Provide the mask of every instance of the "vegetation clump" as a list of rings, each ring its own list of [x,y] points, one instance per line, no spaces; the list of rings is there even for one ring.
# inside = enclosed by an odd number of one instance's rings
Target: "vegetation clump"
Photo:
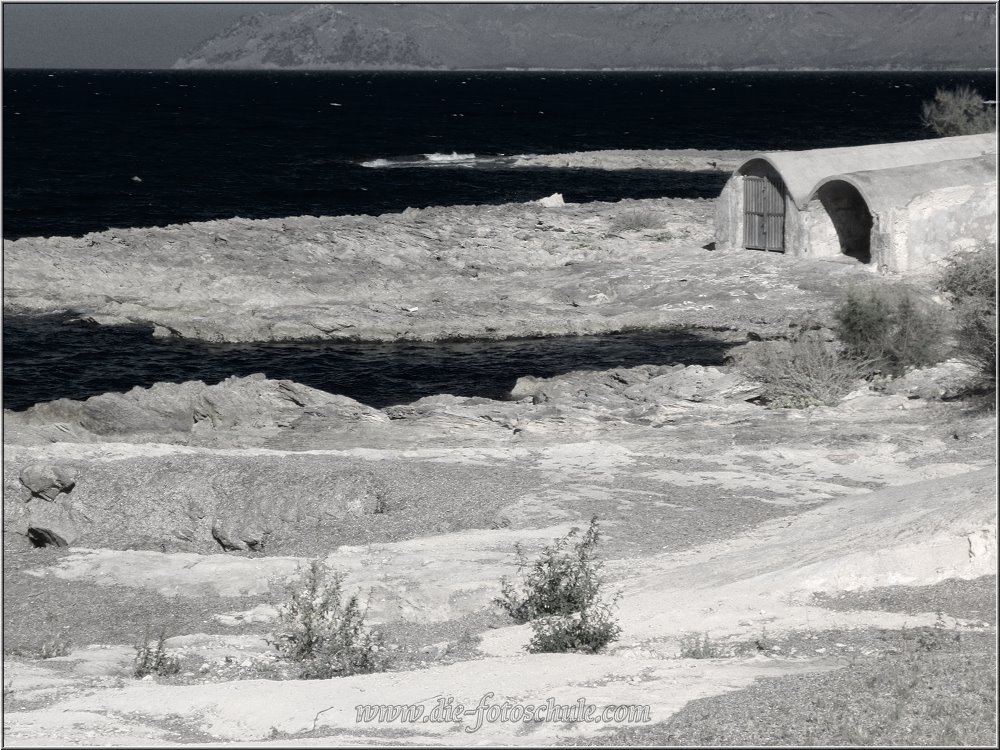
[[[790,341],[775,341],[763,342],[744,349],[733,357],[733,364],[749,378],[762,384],[760,400],[773,408],[804,408],[812,406],[835,405],[872,371],[872,361],[847,357],[835,342],[826,342],[818,331],[801,332]]]
[[[903,374],[908,368],[930,366],[941,361],[946,355],[946,329],[941,308],[906,286],[876,286],[852,289],[834,312],[835,333],[844,346],[846,357],[858,362],[871,362],[883,374],[895,377]]]
[[[330,570],[322,559],[313,559],[301,572],[301,579],[291,590],[289,600],[278,606],[278,627],[270,642],[284,659],[299,663],[299,677],[303,679],[325,679],[381,671],[385,668],[380,634],[365,625],[366,610],[360,607],[356,594],[344,599],[343,584],[344,574]]]
[[[980,94],[968,86],[961,86],[955,89],[938,89],[933,99],[922,104],[922,121],[923,125],[943,137],[970,135],[996,131],[996,111],[988,106]]]
[[[39,658],[45,659],[68,656],[72,651],[73,644],[70,640],[60,637],[55,637],[45,642],[39,647],[38,654]]]
[[[996,304],[996,246],[982,246],[976,249],[956,254],[950,258],[941,277],[938,287],[952,303],[956,320],[957,357],[975,367],[985,381],[995,386],[997,331]]]
[[[679,658],[696,659],[711,659],[728,657],[734,655],[731,650],[714,641],[705,633],[700,635],[696,633],[689,633],[681,638]]]
[[[180,672],[180,660],[175,656],[168,654],[165,644],[166,638],[165,629],[161,629],[157,638],[152,643],[148,629],[136,647],[136,654],[133,660],[132,670],[135,677],[141,678],[152,675],[166,676],[175,675]]]
[[[539,557],[530,563],[520,544],[515,545],[519,573],[523,578],[521,592],[505,577],[501,579],[501,596],[493,600],[519,624],[530,622],[534,635],[527,649],[534,653],[577,652],[595,653],[618,638],[620,630],[611,612],[620,594],[616,594],[610,603],[601,600],[605,583],[602,574],[603,564],[595,558],[595,550],[600,538],[599,522],[595,516],[581,538],[579,528],[572,528],[567,535],[544,547]]]

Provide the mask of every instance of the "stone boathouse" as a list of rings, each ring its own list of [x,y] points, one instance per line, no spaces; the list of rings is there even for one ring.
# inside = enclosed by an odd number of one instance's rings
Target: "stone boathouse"
[[[997,243],[997,134],[987,134],[853,147],[754,154],[736,169],[720,195],[716,211],[716,247],[781,251],[796,256],[836,259],[853,258],[880,271],[900,273],[917,270],[956,251],[984,242]]]

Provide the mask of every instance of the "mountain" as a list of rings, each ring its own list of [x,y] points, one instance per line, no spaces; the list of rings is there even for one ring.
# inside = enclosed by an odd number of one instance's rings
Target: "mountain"
[[[175,63],[175,68],[226,69],[292,68],[299,69],[395,68],[489,69],[508,68],[583,69],[617,68],[914,69],[975,69],[995,67],[996,13],[995,4],[571,4],[476,4],[330,4],[299,6],[283,14],[248,16],[200,44]]]

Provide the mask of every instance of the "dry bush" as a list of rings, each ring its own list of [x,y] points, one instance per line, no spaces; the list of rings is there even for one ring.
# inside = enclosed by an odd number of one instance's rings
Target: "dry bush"
[[[945,311],[928,299],[905,285],[875,286],[852,289],[834,312],[836,335],[844,345],[846,357],[854,360],[875,363],[882,373],[895,377],[901,375],[909,368],[930,366],[943,360],[947,352]]]
[[[923,103],[921,120],[925,127],[944,137],[978,134],[996,131],[996,113],[985,102],[981,95],[968,86],[962,86],[953,90],[937,89],[934,99]]]
[[[681,638],[679,658],[696,659],[707,659],[724,658],[733,656],[732,649],[726,647],[710,638],[707,633],[700,635],[696,633],[689,633]]]
[[[313,559],[302,572],[298,584],[292,588],[289,600],[278,606],[279,619],[278,628],[270,642],[283,657],[300,665],[300,679],[323,679],[382,671],[385,666],[380,636],[365,626],[366,611],[361,608],[355,595],[344,600],[343,591],[344,574],[330,570],[322,559]]]
[[[45,642],[39,647],[38,656],[43,659],[68,656],[72,651],[72,642],[65,638],[57,636]]]
[[[761,400],[773,408],[802,408],[821,405],[834,405],[857,386],[858,382],[872,372],[872,361],[846,358],[835,344],[825,342],[818,333],[801,333],[795,340],[764,342],[737,352],[733,360],[733,365],[746,376],[762,384]]]
[[[159,634],[155,641],[151,641],[149,629],[136,646],[136,654],[133,660],[133,675],[138,678],[154,675],[166,676],[179,674],[180,670],[180,660],[175,656],[169,655],[165,647],[166,635],[165,629],[161,629]]]
[[[939,283],[939,289],[947,295],[953,304],[957,327],[957,354],[960,359],[976,367],[985,380],[995,381],[996,371],[997,321],[996,314],[996,246],[983,245],[975,250],[959,253],[949,259]]]

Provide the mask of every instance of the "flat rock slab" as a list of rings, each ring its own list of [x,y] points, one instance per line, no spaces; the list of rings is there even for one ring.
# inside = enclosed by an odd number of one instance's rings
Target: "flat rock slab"
[[[615,170],[652,169],[683,171],[714,171],[731,172],[750,157],[755,152],[736,150],[716,150],[678,149],[601,150],[543,155],[521,156],[515,162],[516,167],[579,168]]]
[[[650,721],[663,721],[691,700],[745,687],[756,678],[838,668],[842,661],[763,657],[708,660],[678,659],[664,640],[688,630],[719,636],[803,627],[811,619],[825,627],[898,627],[932,622],[934,617],[872,612],[838,613],[794,603],[794,596],[813,591],[903,583],[927,584],[949,577],[972,577],[996,571],[994,468],[942,480],[932,480],[836,500],[784,523],[773,523],[726,542],[642,561],[621,561],[610,566],[626,590],[619,613],[624,637],[605,656],[525,654],[523,650],[528,634],[526,625],[487,632],[481,645],[488,658],[408,672],[383,673],[317,682],[247,681],[179,686],[137,681],[78,690],[45,678],[38,666],[11,666],[21,690],[60,690],[44,708],[7,713],[8,741],[38,741],[37,726],[55,727],[55,735],[79,740],[90,732],[170,738],[142,728],[169,726],[173,731],[221,741],[288,742],[298,735],[364,742],[379,738],[407,744],[469,744],[534,745],[595,736],[619,723],[503,720],[503,704],[526,706],[624,705],[648,707]],[[473,559],[509,542],[510,532],[479,532],[388,546],[372,551],[414,572],[414,554],[458,562],[457,569],[496,570]],[[414,705],[419,713],[413,721],[359,721],[358,706]],[[432,721],[434,707],[448,698],[470,710],[457,721]],[[65,569],[86,575],[88,561],[129,556],[125,553],[89,552],[72,557]],[[173,647],[218,649],[216,638],[175,639]],[[171,566],[177,576],[197,576],[196,566]],[[126,576],[139,565],[114,566],[115,575]],[[363,557],[355,562],[354,575],[366,568]],[[427,579],[443,580],[438,571]],[[475,710],[482,705],[482,723]]]
[[[488,659],[426,669],[416,673],[382,673],[323,681],[291,682],[250,681],[181,687],[134,681],[79,697],[69,697],[40,710],[8,712],[5,718],[6,740],[18,746],[63,743],[124,745],[141,737],[141,744],[176,741],[193,735],[202,741],[239,742],[279,746],[294,743],[295,735],[306,733],[313,743],[324,736],[348,744],[370,744],[384,739],[405,744],[460,745],[476,744],[537,746],[561,739],[594,736],[622,725],[613,721],[497,721],[502,704],[541,707],[550,704],[568,709],[584,704],[594,706],[598,713],[607,706],[633,705],[653,722],[665,720],[689,700],[745,687],[758,677],[828,670],[837,667],[833,661],[757,658],[741,660],[655,660],[602,656],[524,655],[515,659]],[[358,706],[413,705],[420,714],[413,722],[358,720]],[[438,721],[432,712],[439,700],[449,698],[469,711],[457,721]],[[47,739],[40,735],[44,726],[52,731]],[[475,713],[482,704],[482,721]],[[21,665],[10,665],[15,675]],[[267,740],[280,732],[284,738]]]
[[[4,311],[36,313],[74,309],[83,320],[102,325],[137,323],[151,326],[154,335],[220,342],[316,340],[372,341],[518,338],[688,326],[758,332],[787,326],[789,316],[814,310],[834,300],[833,289],[871,277],[866,267],[827,263],[753,251],[712,252],[714,200],[662,199],[543,207],[536,204],[438,207],[380,216],[302,217],[262,220],[231,219],[158,228],[111,230],[82,237],[26,238],[4,242]],[[637,231],[616,231],[615,218],[636,208],[657,212],[659,227]]]

